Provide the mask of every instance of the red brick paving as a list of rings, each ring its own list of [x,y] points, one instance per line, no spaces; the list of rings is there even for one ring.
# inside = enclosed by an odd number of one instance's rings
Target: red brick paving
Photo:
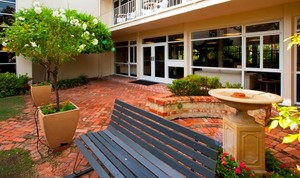
[[[92,81],[87,85],[60,91],[60,96],[61,100],[70,100],[76,104],[81,110],[79,123],[75,135],[75,137],[90,131],[98,131],[106,128],[109,123],[114,100],[117,98],[134,105],[143,109],[147,109],[146,104],[148,96],[170,94],[164,85],[160,84],[148,86],[144,86],[130,83],[134,79],[119,77],[105,77],[107,78]],[[36,143],[37,139],[34,119],[33,117],[35,108],[29,95],[26,98],[26,106],[20,116],[0,122],[0,150],[7,150],[13,148],[22,148],[30,151],[31,155],[35,162],[36,175],[32,176],[45,178],[50,177],[62,177],[71,173],[73,168],[78,151],[74,144],[60,153],[48,153],[47,146],[39,145],[39,150],[44,157],[41,157],[36,148]],[[270,149],[279,159],[291,167],[295,167],[295,164],[300,164],[300,145],[297,141],[291,144],[281,144],[282,137],[288,134],[287,131],[280,129],[275,129],[269,133],[266,128],[266,147]],[[199,132],[206,134],[220,141],[222,140],[222,119],[218,118],[187,118],[185,119],[177,119],[175,122]],[[77,171],[88,166],[88,162],[79,154]],[[96,177],[98,176],[93,172],[84,176],[84,178]],[[40,132],[43,141],[44,139],[42,133]],[[54,100],[54,94],[51,99]]]

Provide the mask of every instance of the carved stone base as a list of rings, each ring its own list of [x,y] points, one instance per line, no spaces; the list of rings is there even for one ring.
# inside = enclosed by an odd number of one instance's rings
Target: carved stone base
[[[238,118],[229,116],[225,116],[223,119],[223,123],[224,135],[223,137],[224,151],[234,156],[238,162],[243,162],[257,174],[261,176],[266,173],[265,168],[265,132],[264,127],[255,122],[248,122],[244,123],[234,121]],[[239,118],[242,120],[244,118]],[[249,119],[248,117],[244,119]]]

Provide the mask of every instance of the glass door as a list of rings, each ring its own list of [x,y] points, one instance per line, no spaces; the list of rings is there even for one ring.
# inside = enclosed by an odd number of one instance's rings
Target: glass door
[[[162,81],[162,83],[164,78],[165,80],[165,73],[166,45],[164,44],[149,44],[151,45],[147,45],[143,46],[143,78],[147,80],[156,81]]]

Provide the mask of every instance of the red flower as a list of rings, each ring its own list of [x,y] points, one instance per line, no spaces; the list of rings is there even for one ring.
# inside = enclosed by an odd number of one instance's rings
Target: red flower
[[[247,171],[251,171],[251,168],[247,167],[246,168]]]
[[[248,175],[251,177],[254,177],[254,175],[252,174]]]
[[[226,166],[225,165],[227,164],[226,161],[222,161],[222,165]]]
[[[272,175],[274,173],[271,171],[269,171],[269,174]]]
[[[239,166],[241,169],[245,169],[246,167],[244,163],[245,162],[241,162],[240,161]]]
[[[235,158],[233,157],[230,158],[231,161],[235,161]]]
[[[235,168],[235,170],[236,174],[240,175],[241,173],[241,172],[240,168]]]
[[[228,153],[224,152],[223,151],[223,156],[228,156]]]
[[[282,169],[286,167],[286,163],[285,165],[284,163],[280,165],[281,170]]]

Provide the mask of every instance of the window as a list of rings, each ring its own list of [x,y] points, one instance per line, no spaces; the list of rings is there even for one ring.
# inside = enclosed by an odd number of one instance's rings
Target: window
[[[177,35],[169,35],[168,38],[168,42],[169,60],[183,60],[184,58],[183,53],[184,55],[184,49],[183,34],[179,34]]]
[[[6,49],[1,43],[0,48],[0,73],[10,72],[15,73],[16,71],[16,62],[14,53],[8,53],[7,54]],[[0,0],[0,24],[4,23],[8,25],[11,25],[13,22],[13,17],[12,15],[15,11],[15,0],[8,0],[4,1]],[[6,27],[2,26],[0,26],[1,33],[2,32],[3,32]]]
[[[115,44],[116,48],[115,57],[115,73],[117,74],[129,76],[136,76],[136,68],[137,52],[136,41],[131,41],[129,42],[125,41],[127,42],[119,42]]]
[[[205,31],[197,32],[192,33],[192,62],[193,66],[204,67],[211,67],[234,68],[240,68],[241,64],[242,56],[242,48],[241,27],[237,25],[236,27],[232,27]]]

